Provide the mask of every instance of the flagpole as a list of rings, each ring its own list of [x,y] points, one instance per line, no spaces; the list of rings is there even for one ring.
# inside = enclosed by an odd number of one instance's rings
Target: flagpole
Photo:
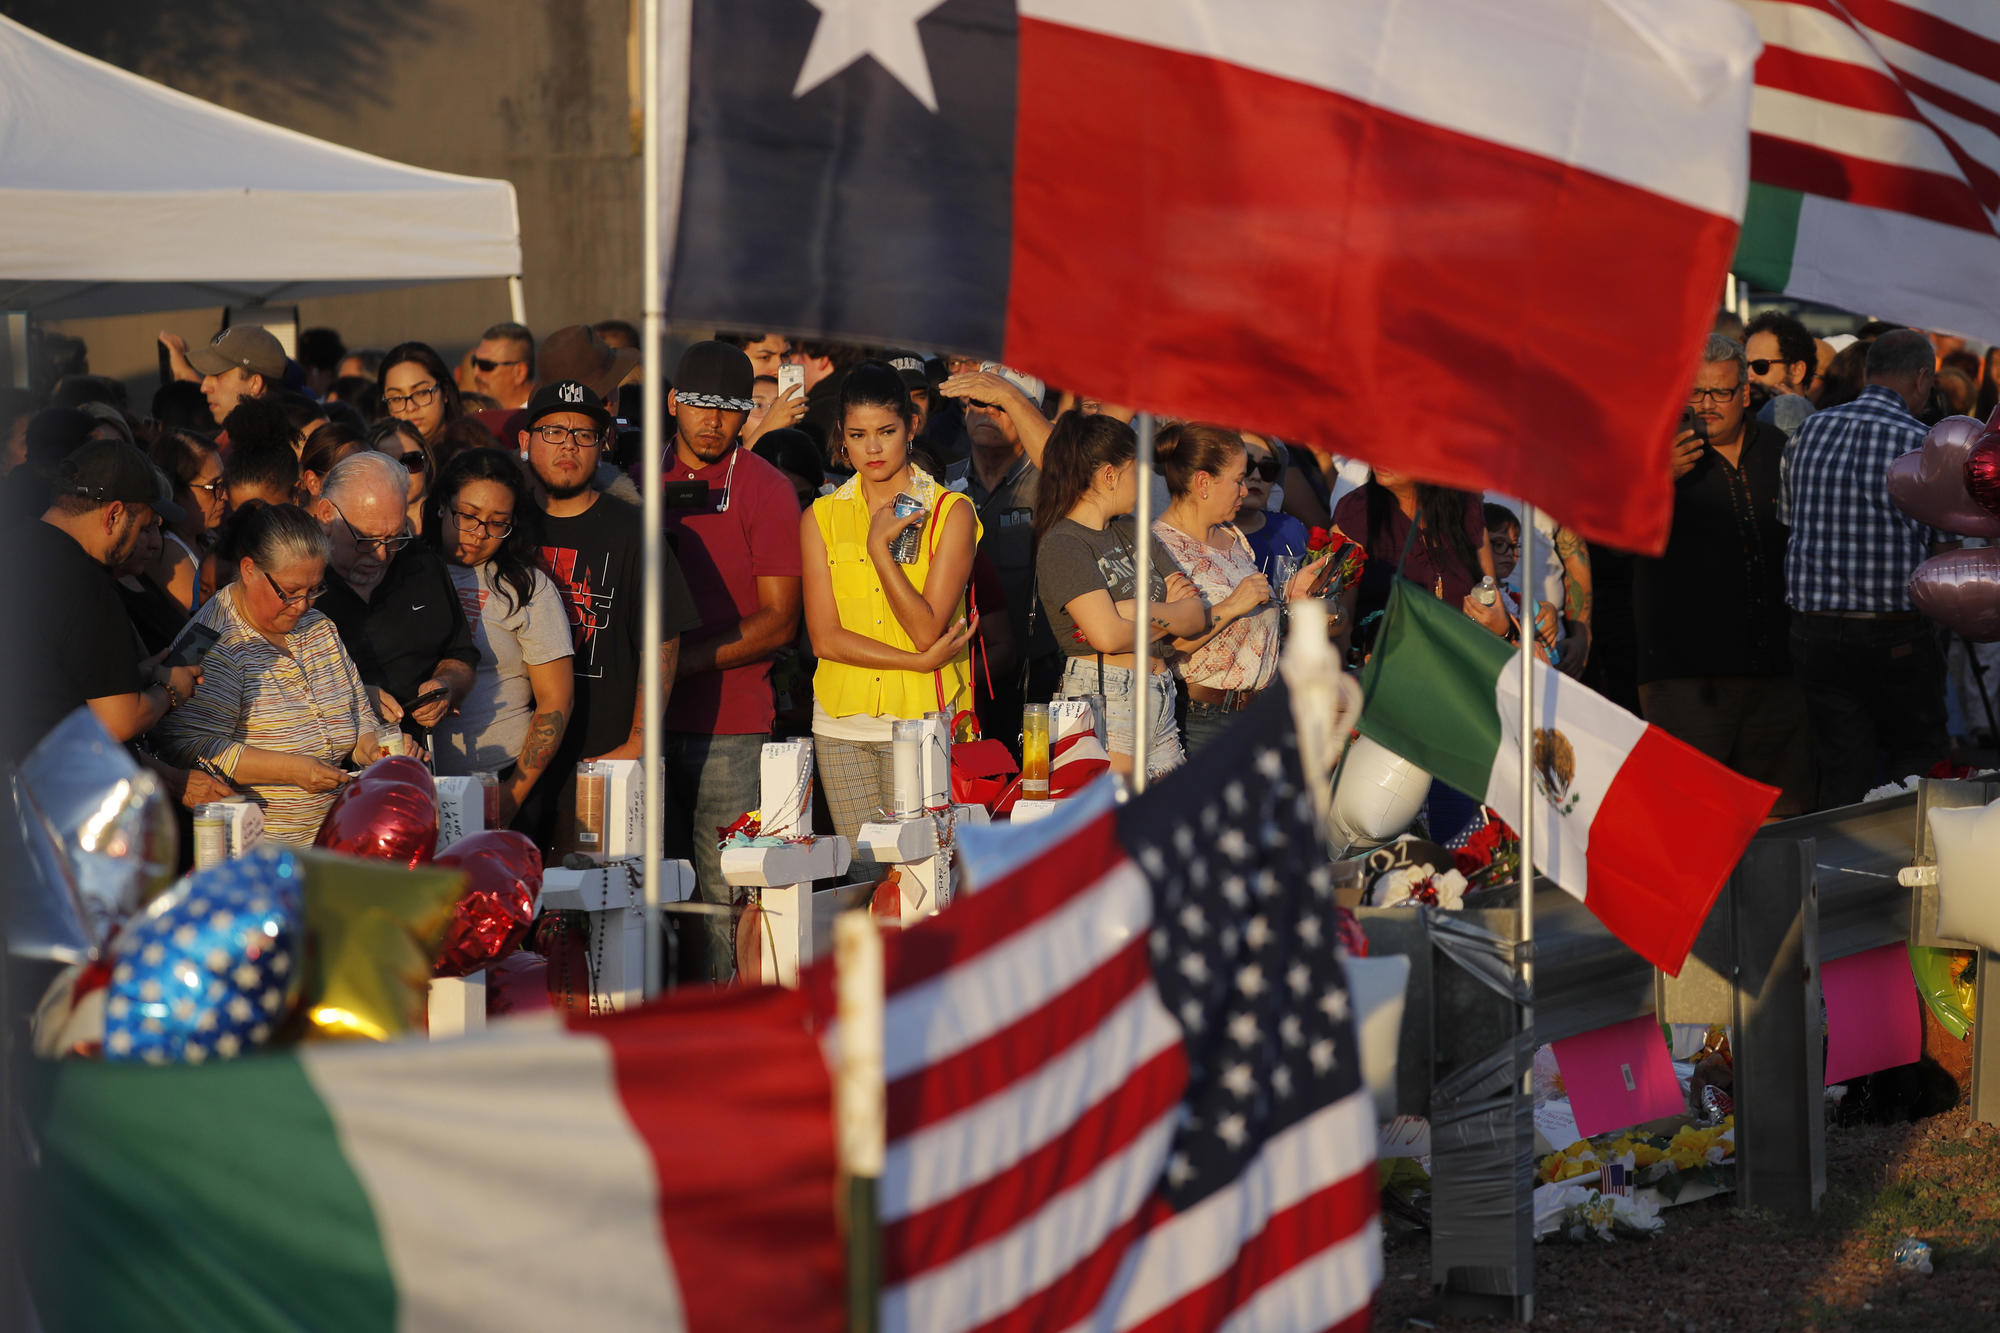
[[[1521,705],[1520,789],[1522,802],[1518,829],[1520,868],[1520,968],[1524,987],[1532,998],[1534,921],[1533,887],[1534,883],[1533,839],[1535,703],[1534,658],[1536,617],[1533,596],[1538,584],[1538,569],[1534,562],[1535,512],[1532,506],[1523,502],[1518,562],[1522,592],[1520,675]],[[1525,1017],[1532,1027],[1532,1001]]]
[[[1135,420],[1137,439],[1136,471],[1137,475],[1135,578],[1135,631],[1134,734],[1130,786],[1135,793],[1146,789],[1150,747],[1149,688],[1149,655],[1152,608],[1150,595],[1152,502],[1152,482],[1154,466],[1155,422],[1152,413],[1140,413]]]
[[[663,985],[660,866],[663,851],[662,708],[663,681],[660,666],[662,563],[661,429],[664,404],[660,390],[660,365],[664,328],[664,297],[660,229],[660,0],[644,0],[642,26],[643,165],[642,170],[642,281],[644,286],[641,358],[643,407],[641,444],[643,521],[642,646],[644,848],[642,865],[645,927],[644,994],[649,999],[659,994]]]

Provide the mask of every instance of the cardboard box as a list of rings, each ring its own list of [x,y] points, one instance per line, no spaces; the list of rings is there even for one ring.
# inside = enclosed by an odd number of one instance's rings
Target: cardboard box
[[[762,832],[768,836],[789,837],[811,833],[813,743],[809,738],[779,742],[768,742],[763,745],[760,758],[759,812]]]
[[[439,830],[435,850],[441,853],[461,838],[484,830],[484,789],[477,779],[469,776],[446,776],[434,778],[439,816]]]

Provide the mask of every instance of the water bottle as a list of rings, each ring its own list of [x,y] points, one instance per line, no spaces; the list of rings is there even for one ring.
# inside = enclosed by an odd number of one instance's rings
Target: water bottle
[[[1483,606],[1493,606],[1497,599],[1497,583],[1493,575],[1486,575],[1481,580],[1473,594],[1475,600]]]

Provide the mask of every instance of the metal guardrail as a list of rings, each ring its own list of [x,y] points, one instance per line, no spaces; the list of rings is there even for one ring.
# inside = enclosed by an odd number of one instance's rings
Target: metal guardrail
[[[1504,892],[1446,923],[1406,909],[1365,909],[1359,914],[1375,950],[1408,955],[1412,965],[1399,1058],[1398,1109],[1432,1116],[1434,1193],[1433,1271],[1449,1312],[1528,1316],[1532,1311],[1532,1243],[1521,1220],[1531,1213],[1534,1182],[1524,1054],[1538,1045],[1648,1014],[1670,1022],[1729,1022],[1735,1034],[1739,1193],[1744,1204],[1797,1213],[1813,1211],[1825,1187],[1821,962],[1904,941],[1937,945],[1935,887],[1906,888],[1897,877],[1905,865],[1930,863],[1926,809],[1985,804],[2000,797],[2000,782],[1924,782],[1915,793],[1778,822],[1759,832],[1719,897],[1679,977],[1667,977],[1615,939],[1580,902],[1544,880],[1536,884],[1535,994],[1509,990],[1519,918]],[[1986,954],[1976,1023],[1972,1099],[1975,1118],[2000,1121],[2000,957]]]

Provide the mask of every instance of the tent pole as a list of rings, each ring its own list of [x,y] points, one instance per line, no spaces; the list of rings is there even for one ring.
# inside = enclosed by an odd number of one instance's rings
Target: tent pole
[[[1140,413],[1135,422],[1137,437],[1137,473],[1134,632],[1135,680],[1133,693],[1135,709],[1131,788],[1136,794],[1146,789],[1150,746],[1149,654],[1152,607],[1150,595],[1152,504],[1152,481],[1154,469],[1155,419],[1151,413]]]
[[[514,323],[525,325],[527,323],[522,276],[517,274],[507,277],[510,305],[510,317]]]
[[[644,840],[643,881],[645,929],[645,995],[649,999],[659,994],[663,984],[660,865],[663,850],[662,701],[663,682],[660,657],[663,536],[661,439],[664,409],[659,367],[664,331],[664,283],[661,263],[660,206],[659,0],[644,0],[642,27],[643,152],[642,237],[643,320],[641,365],[643,374],[642,457],[643,538],[642,651]],[[520,279],[509,280],[520,319]]]

